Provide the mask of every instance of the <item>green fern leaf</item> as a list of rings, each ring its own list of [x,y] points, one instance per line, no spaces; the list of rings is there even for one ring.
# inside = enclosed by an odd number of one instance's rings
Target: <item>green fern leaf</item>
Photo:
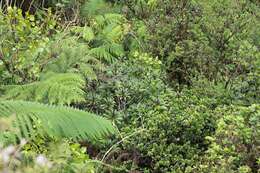
[[[107,62],[111,62],[109,63],[113,62],[114,57],[112,56],[105,45],[104,45],[102,46],[101,46],[91,49],[89,52],[90,55],[98,58],[101,60],[103,60]]]
[[[99,14],[103,14],[107,11],[112,10],[109,7],[109,3],[106,3],[105,0],[88,0],[83,6],[81,12],[83,16],[91,16]]]
[[[50,136],[60,138],[66,138],[74,140],[88,140],[92,141],[103,138],[108,135],[116,133],[116,131],[111,122],[103,118],[90,113],[75,109],[67,107],[61,106],[51,106],[33,102],[17,101],[0,101],[0,118],[7,118],[12,116],[16,116],[12,125],[17,129],[14,133],[18,139],[24,138],[29,139],[34,137],[35,133],[39,134],[39,133],[43,136]],[[4,132],[0,132],[0,140],[4,140]]]
[[[90,79],[95,79],[96,75],[95,70],[101,68],[102,64],[99,60],[92,56],[89,56],[89,49],[88,45],[83,43],[79,42],[78,38],[74,37],[68,37],[70,38],[66,38],[61,42],[59,42],[55,44],[57,48],[53,50],[53,54],[58,54],[59,56],[58,57],[47,64],[44,69],[44,72],[48,72],[51,71],[57,73],[79,73],[83,75],[87,78]],[[89,36],[85,35],[86,39],[91,40],[92,38],[92,34],[88,35]],[[78,27],[82,29],[84,28]],[[92,32],[94,31],[90,31],[88,32]]]
[[[87,26],[83,27],[79,26],[76,26],[71,28],[71,32],[74,34],[76,34],[83,38],[84,40],[88,42],[93,40],[95,36],[93,31],[92,28],[91,28]]]
[[[83,89],[85,85],[85,81],[80,74],[75,74],[71,73],[59,74],[51,73],[46,76],[44,80],[28,84],[23,85],[3,86],[6,91],[4,97],[6,99],[12,99],[30,101],[36,101],[44,103],[56,104],[61,105],[75,103],[84,101],[84,93]]]
[[[106,13],[108,14],[98,15],[97,15],[93,17],[93,21],[95,25],[99,26],[99,28],[101,28],[107,25],[111,24],[115,24],[120,25],[124,23],[125,21],[126,23],[126,19],[123,15],[115,13]]]
[[[114,24],[110,24],[108,25],[103,29],[102,33],[102,37],[103,37],[109,41],[113,43],[116,42],[120,41],[122,39],[123,35],[123,28],[119,25]]]
[[[124,53],[124,49],[122,45],[120,44],[114,43],[112,44],[107,44],[106,46],[106,50],[110,52],[110,54],[116,57],[123,57],[125,52]]]
[[[93,30],[89,27],[84,27],[82,34],[83,39],[87,41],[92,41],[93,40],[95,36]]]

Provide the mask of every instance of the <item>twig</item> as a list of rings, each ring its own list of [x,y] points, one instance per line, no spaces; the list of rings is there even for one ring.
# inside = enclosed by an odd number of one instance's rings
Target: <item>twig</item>
[[[107,156],[115,146],[119,145],[121,143],[125,140],[133,136],[138,133],[140,133],[146,130],[147,129],[141,129],[125,137],[110,147],[104,155],[101,160],[101,162],[103,162]]]

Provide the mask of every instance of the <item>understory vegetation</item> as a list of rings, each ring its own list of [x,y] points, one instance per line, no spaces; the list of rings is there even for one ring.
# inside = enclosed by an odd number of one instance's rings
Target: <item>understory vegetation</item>
[[[25,0],[2,0],[0,6],[0,173],[45,173],[49,172],[74,173],[187,173],[260,173],[260,30],[260,4],[258,0],[78,0],[47,0],[43,1]]]

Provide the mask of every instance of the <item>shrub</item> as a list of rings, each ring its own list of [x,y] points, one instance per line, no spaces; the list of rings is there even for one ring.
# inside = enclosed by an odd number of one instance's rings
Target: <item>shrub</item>
[[[223,172],[238,173],[242,173],[259,172],[259,143],[260,133],[259,129],[260,125],[259,103],[248,107],[235,106],[220,108],[215,111],[215,114],[218,118],[215,135],[206,138],[210,141],[210,145],[204,157],[202,162],[194,172],[207,172],[218,173]]]

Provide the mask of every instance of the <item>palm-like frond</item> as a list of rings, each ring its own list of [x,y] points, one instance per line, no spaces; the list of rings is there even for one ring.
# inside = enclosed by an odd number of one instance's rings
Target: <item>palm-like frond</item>
[[[102,38],[103,36],[103,39],[113,43],[113,42],[117,42],[121,41],[123,36],[124,36],[123,31],[124,31],[122,26],[120,25],[114,24],[110,24],[103,28],[102,33],[98,36]]]
[[[67,107],[61,106],[51,106],[33,102],[17,101],[0,101],[0,118],[7,118],[11,116],[15,117],[12,124],[18,130],[14,133],[19,139],[24,138],[29,139],[34,137],[35,131],[42,136],[46,136],[46,135],[59,138],[67,138],[75,140],[95,140],[100,139],[108,135],[116,132],[116,131],[111,122],[103,118],[90,113],[75,109]],[[3,135],[0,135],[2,140],[4,140]]]
[[[68,57],[82,57],[86,56],[86,58],[90,57],[99,59],[100,61],[111,62],[116,58],[122,57],[124,54],[124,50],[122,41],[125,34],[128,29],[128,25],[126,24],[126,20],[124,16],[120,14],[112,13],[108,13],[106,14],[93,16],[89,26],[79,27],[81,26],[76,26],[71,29],[71,32],[76,35],[83,40],[89,44],[85,44],[85,49],[81,49],[81,51],[76,51],[75,55],[79,52],[83,53],[84,52],[90,56],[83,55],[77,56],[71,56],[72,52],[73,53],[71,49],[65,49],[61,55],[65,55]],[[60,62],[66,62],[66,59],[62,61]],[[61,67],[67,67],[65,65]],[[65,52],[68,51],[68,53]],[[58,51],[61,52],[63,51]],[[58,58],[61,59],[63,58]],[[70,63],[65,63],[68,64]]]
[[[58,56],[57,58],[48,63],[44,70],[45,71],[51,71],[57,73],[66,73],[70,72],[82,74],[85,77],[89,79],[96,79],[96,75],[95,70],[99,70],[102,69],[102,64],[99,60],[92,56],[89,56],[89,46],[86,44],[79,42],[79,38],[75,37],[68,37],[70,38],[65,38],[64,37],[62,41],[54,42],[53,48],[54,46],[53,54],[57,54]],[[84,39],[89,39],[89,41],[94,37],[93,33],[89,34],[88,32],[93,32],[88,29],[80,27],[76,27],[78,28],[74,28],[74,32],[78,33],[79,32],[83,34],[83,37],[89,37]]]
[[[114,57],[109,53],[109,50],[108,52],[106,48],[103,44],[103,46],[95,47],[97,48],[92,48],[89,52],[89,54],[98,58],[101,60],[103,60],[107,62],[112,62]]]
[[[81,11],[81,15],[85,16],[86,17],[95,16],[93,15],[103,14],[114,10],[111,8],[111,4],[106,2],[104,1],[106,0],[89,0],[84,3],[86,4],[83,4]]]
[[[94,48],[92,48],[89,52],[90,55],[93,56],[94,56],[102,60],[105,60],[107,62],[113,62],[113,59],[116,57],[122,57],[124,54],[124,50],[122,45],[114,43],[108,44],[110,43],[108,43],[101,46]]]
[[[87,26],[81,27],[83,26],[72,26],[70,30],[72,34],[75,34],[83,38],[84,40],[88,42],[93,40],[95,36],[93,29],[91,27]]]
[[[126,20],[122,15],[118,14],[107,13],[109,14],[99,15],[98,15],[93,18],[94,24],[93,22],[93,26],[96,32],[96,36],[93,41],[94,45],[90,46],[91,48],[89,52],[90,55],[98,58],[107,62],[112,62],[114,58],[118,58],[124,56],[124,50],[122,41],[127,29],[125,24]]]
[[[113,13],[106,13],[108,14],[98,15],[94,16],[93,18],[94,24],[100,28],[101,28],[107,25],[112,24],[120,24],[120,25],[126,22],[127,21],[125,17],[121,14]]]
[[[59,74],[55,73],[48,73],[42,81],[38,81],[33,83],[23,85],[19,85],[3,86],[4,90],[6,91],[4,95],[4,99],[11,99],[31,101],[36,101],[44,103],[57,104],[61,105],[84,101],[84,93],[83,89],[85,85],[85,81],[81,75],[73,73],[63,73]]]

